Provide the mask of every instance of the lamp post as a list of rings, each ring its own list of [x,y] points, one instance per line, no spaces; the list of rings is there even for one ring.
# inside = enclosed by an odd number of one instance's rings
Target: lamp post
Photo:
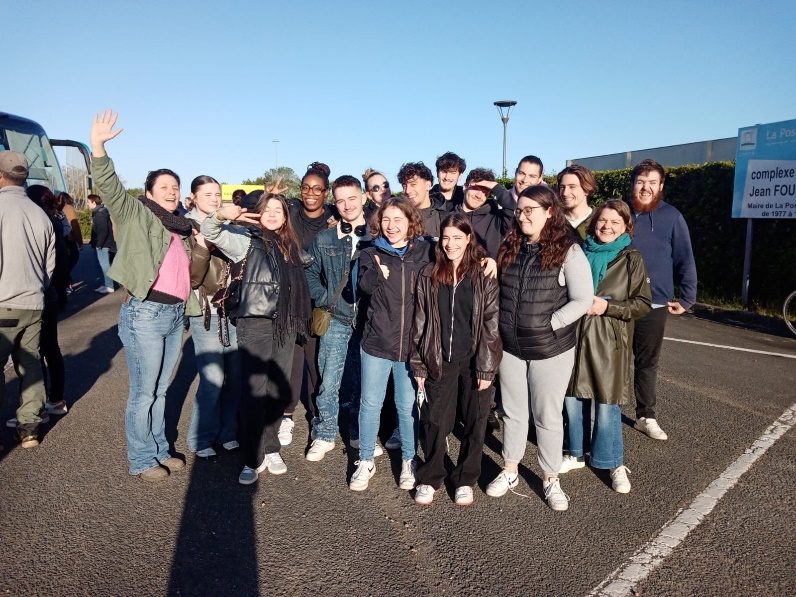
[[[278,171],[278,146],[279,140],[277,139],[273,139],[272,142],[274,144],[275,158],[275,171]]]
[[[510,116],[511,109],[518,103],[512,100],[500,100],[493,103],[497,108],[501,120],[503,124],[503,177],[506,177],[507,173],[507,164],[506,160],[507,154],[507,149],[506,138],[507,126]]]

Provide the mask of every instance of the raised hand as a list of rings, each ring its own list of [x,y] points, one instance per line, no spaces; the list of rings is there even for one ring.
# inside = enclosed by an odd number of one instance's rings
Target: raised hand
[[[220,220],[226,220],[237,221],[247,223],[258,223],[261,215],[255,212],[251,212],[232,203],[226,203],[216,211],[216,218]]]
[[[107,155],[104,147],[105,143],[119,135],[125,129],[119,129],[113,130],[118,118],[118,114],[107,108],[103,113],[96,114],[92,122],[90,137],[90,141],[92,153],[95,157],[103,157]]]
[[[276,180],[270,184],[267,184],[263,187],[266,193],[280,194],[284,194],[288,190],[288,186],[280,186],[283,180],[283,176],[279,175],[281,176],[277,176]]]
[[[375,263],[378,265],[381,271],[384,278],[388,280],[390,274],[388,266],[384,265],[381,264],[380,259],[378,255],[375,255],[374,258]]]

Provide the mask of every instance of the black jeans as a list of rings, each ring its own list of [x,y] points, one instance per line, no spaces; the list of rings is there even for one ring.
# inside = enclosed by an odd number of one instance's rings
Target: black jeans
[[[318,338],[310,334],[305,340],[297,339],[294,348],[292,360],[292,373],[290,382],[293,394],[292,398],[285,410],[285,414],[293,414],[300,400],[304,403],[312,417],[316,416],[316,411],[315,399],[319,384],[318,361]],[[305,367],[307,371],[307,391],[306,396],[302,396]]]
[[[54,292],[51,297],[47,295],[42,316],[40,346],[40,353],[42,364],[42,369],[49,382],[48,401],[55,403],[64,399],[65,381],[65,369],[64,360],[59,346],[57,325],[58,321],[58,301],[57,296]]]
[[[656,383],[659,358],[663,340],[668,313],[667,308],[653,308],[644,318],[635,322],[633,341],[634,365],[634,386],[636,401],[636,417],[655,418],[656,394]]]
[[[240,437],[245,465],[256,469],[262,462],[265,454],[280,452],[278,430],[285,409],[292,399],[290,381],[295,335],[289,333],[281,345],[274,336],[272,319],[256,318],[238,318],[237,325],[238,348],[241,357],[242,391],[240,410]]]
[[[458,461],[450,477],[455,487],[474,486],[480,475],[486,421],[494,393],[493,386],[481,392],[477,389],[472,357],[458,362],[442,362],[442,376],[437,380],[426,379],[425,386],[428,400],[423,405],[420,412],[421,425],[424,432],[421,441],[426,461],[418,468],[416,476],[417,484],[426,484],[438,489],[443,483],[445,476],[446,439],[453,429],[456,421],[457,403],[460,407],[464,429]]]

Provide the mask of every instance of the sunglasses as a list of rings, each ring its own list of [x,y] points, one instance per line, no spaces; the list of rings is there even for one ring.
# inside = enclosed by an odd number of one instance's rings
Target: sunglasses
[[[386,182],[381,185],[375,185],[368,190],[371,192],[379,192],[383,189],[389,189],[390,185],[388,181],[384,181]]]

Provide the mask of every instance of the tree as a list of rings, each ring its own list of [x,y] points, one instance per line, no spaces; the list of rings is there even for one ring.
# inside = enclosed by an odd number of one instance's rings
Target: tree
[[[281,177],[281,187],[288,187],[284,194],[289,197],[298,197],[300,194],[299,188],[301,183],[299,178],[291,167],[281,166],[267,170],[263,175],[254,179],[249,179],[242,181],[242,184],[251,185],[266,185],[274,183],[277,178]]]

